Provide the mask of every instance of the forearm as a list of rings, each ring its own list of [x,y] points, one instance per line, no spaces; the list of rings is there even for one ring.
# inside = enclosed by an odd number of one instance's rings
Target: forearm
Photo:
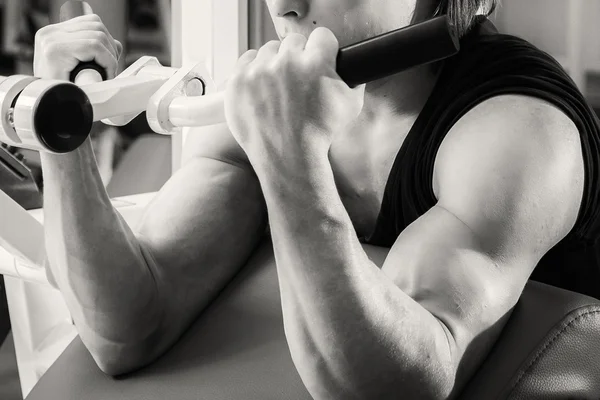
[[[115,343],[119,346],[137,341],[142,341],[145,334],[151,334],[157,324],[160,310],[155,282],[140,243],[128,226],[112,205],[99,175],[89,138],[79,149],[71,153],[59,155],[41,154],[45,182],[44,195],[45,235],[47,252],[51,270],[81,334],[88,337],[88,346],[106,349]]]
[[[440,323],[425,309],[398,288],[367,256],[357,238],[350,219],[337,192],[329,164],[324,162],[313,170],[315,165],[298,169],[298,176],[293,177],[276,174],[262,182],[268,207],[278,271],[280,278],[284,317],[291,351],[297,367],[315,398],[412,398],[434,398],[447,389],[450,358],[447,337]]]

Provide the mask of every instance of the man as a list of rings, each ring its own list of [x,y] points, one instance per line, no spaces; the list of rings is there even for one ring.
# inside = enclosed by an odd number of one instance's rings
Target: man
[[[120,219],[101,187],[88,144],[66,156],[44,155],[46,210],[47,239],[52,273],[67,302],[83,340],[102,370],[117,375],[147,364],[166,351],[247,260],[261,238],[268,219],[278,270],[286,335],[294,363],[311,395],[318,399],[451,398],[459,392],[488,353],[534,269],[549,250],[570,239],[570,233],[585,234],[582,218],[593,214],[583,161],[592,154],[581,150],[593,132],[578,128],[587,116],[574,113],[582,101],[562,107],[552,91],[533,78],[550,71],[562,82],[569,81],[564,72],[532,46],[489,33],[489,23],[475,14],[492,10],[494,1],[336,0],[267,0],[280,39],[243,55],[226,87],[226,123],[189,138],[185,166],[171,178],[150,205],[136,234]],[[464,38],[461,54],[446,63],[424,66],[351,90],[335,73],[335,55],[341,46],[439,14],[448,13]],[[39,33],[39,76],[62,78],[80,61],[96,60],[113,74],[121,48],[96,17],[81,17]],[[363,252],[360,241],[392,247],[381,269]],[[518,70],[514,59],[537,60]],[[506,54],[506,62],[499,63],[498,54]]]

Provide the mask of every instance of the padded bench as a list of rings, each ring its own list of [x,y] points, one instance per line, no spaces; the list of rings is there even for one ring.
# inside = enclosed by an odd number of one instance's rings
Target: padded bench
[[[65,400],[165,400],[298,400],[311,399],[294,367],[285,339],[278,282],[271,242],[266,238],[247,264],[173,348],[151,365],[134,373],[116,378],[107,376],[100,371],[78,336],[32,390],[26,400],[60,399]],[[499,340],[484,364],[462,394],[460,399],[600,399],[600,301],[592,298],[531,281],[526,288]],[[375,263],[381,265],[389,250],[366,245],[365,249]]]

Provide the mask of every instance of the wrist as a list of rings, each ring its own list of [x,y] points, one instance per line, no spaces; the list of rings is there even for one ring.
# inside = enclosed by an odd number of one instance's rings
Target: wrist
[[[269,173],[258,174],[267,205],[272,207],[279,205],[288,209],[292,208],[301,209],[319,207],[323,204],[330,204],[338,194],[331,166],[327,157],[315,156],[309,160],[305,159],[300,162],[283,162],[278,169],[274,163],[270,165]]]
[[[283,185],[292,189],[297,189],[294,186],[318,185],[325,177],[328,173],[332,173],[330,164],[327,152],[320,149],[316,149],[299,144],[293,148],[289,147],[289,150],[281,151],[274,151],[273,154],[266,154],[258,163],[257,174],[263,176],[266,180]]]

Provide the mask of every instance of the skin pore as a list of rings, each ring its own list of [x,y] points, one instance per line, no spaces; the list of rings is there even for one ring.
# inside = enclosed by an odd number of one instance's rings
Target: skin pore
[[[363,110],[351,128],[333,140],[329,155],[339,193],[359,235],[366,236],[372,232],[379,210],[386,182],[395,157],[403,141],[433,89],[437,78],[430,65],[426,65],[366,84]],[[333,32],[341,47],[361,41],[371,37],[423,21],[431,15],[435,5],[435,0],[265,0],[280,40],[290,33],[299,33],[307,37],[317,26],[325,26]]]

